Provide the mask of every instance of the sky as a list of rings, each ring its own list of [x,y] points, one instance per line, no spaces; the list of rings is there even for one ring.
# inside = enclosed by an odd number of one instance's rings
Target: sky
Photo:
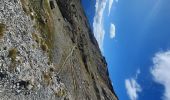
[[[170,100],[170,5],[170,0],[82,0],[82,4],[89,21],[91,27],[101,50],[103,55],[105,57],[108,64],[109,74],[115,91],[117,95],[120,100]]]

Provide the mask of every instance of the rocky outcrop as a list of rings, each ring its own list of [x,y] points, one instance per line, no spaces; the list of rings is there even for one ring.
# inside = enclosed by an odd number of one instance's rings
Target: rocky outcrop
[[[83,11],[80,0],[1,0],[0,3],[0,100],[10,100],[8,99],[16,100],[118,100],[113,90],[109,77],[107,68],[107,64],[99,49],[98,45],[89,26],[87,19]]]

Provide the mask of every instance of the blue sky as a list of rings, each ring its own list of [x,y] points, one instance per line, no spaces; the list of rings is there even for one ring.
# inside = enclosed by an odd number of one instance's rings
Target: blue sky
[[[170,0],[82,0],[82,3],[90,23],[91,27],[98,42],[101,50],[107,61],[111,80],[112,80],[114,89],[120,100],[170,100],[170,38]]]

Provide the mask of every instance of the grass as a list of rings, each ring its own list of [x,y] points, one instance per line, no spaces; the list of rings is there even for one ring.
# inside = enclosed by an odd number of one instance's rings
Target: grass
[[[41,49],[46,52],[48,51],[48,47],[47,44],[43,43],[41,45]]]
[[[32,33],[32,36],[35,41],[39,44],[41,40],[39,36],[35,33]]]
[[[46,85],[48,86],[52,83],[51,74],[48,72],[43,72],[43,78]]]
[[[16,63],[17,49],[15,48],[13,48],[9,50],[8,58],[9,56],[11,59],[10,71],[13,71],[11,72],[15,71],[16,67]]]
[[[28,1],[26,0],[20,0],[22,5],[23,10],[28,16],[31,12],[29,8],[30,7],[26,5],[28,5]]]
[[[2,38],[4,36],[5,26],[4,24],[0,23],[0,38]]]
[[[60,89],[60,91],[56,92],[55,93],[56,96],[58,97],[62,97],[66,95],[67,94],[65,89]]]
[[[44,42],[43,44],[41,43],[40,45],[43,50],[44,51],[48,50],[49,59],[50,63],[52,60],[52,56],[53,42],[54,32],[54,28],[52,16],[52,12],[50,7],[49,0],[43,0],[41,3],[41,0],[29,0],[29,8],[32,8],[33,11],[30,12],[34,12],[34,20],[35,18],[36,23],[35,28],[41,33],[41,37],[42,37]],[[36,40],[37,42],[41,42],[37,39]],[[29,15],[32,17],[33,17],[33,16]]]
[[[8,58],[9,57],[10,57],[12,61],[12,62],[16,62],[15,61],[17,54],[17,49],[15,48],[13,48],[9,50]]]
[[[53,42],[54,32],[54,26],[53,21],[51,8],[49,2],[49,0],[21,0],[22,7],[25,13],[30,16],[33,21],[33,18],[36,23],[34,26],[34,28],[38,30],[40,34],[40,36],[36,36],[36,34],[32,34],[33,38],[35,38],[36,42],[39,44],[41,41],[43,39],[44,43],[42,44],[41,42],[40,46],[41,47],[43,51],[48,51],[49,61],[50,62],[52,62],[52,50],[54,46],[53,47],[54,41]],[[38,38],[41,37],[42,37],[42,38]]]
[[[35,33],[32,33],[32,35],[33,39],[38,43],[36,44],[40,44],[41,49],[46,52],[48,52],[49,51],[48,46],[46,43],[46,41]]]

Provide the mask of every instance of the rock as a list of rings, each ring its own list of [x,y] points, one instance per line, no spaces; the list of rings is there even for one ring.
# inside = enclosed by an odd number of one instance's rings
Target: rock
[[[28,90],[31,90],[33,87],[33,85],[29,84],[27,87]]]

